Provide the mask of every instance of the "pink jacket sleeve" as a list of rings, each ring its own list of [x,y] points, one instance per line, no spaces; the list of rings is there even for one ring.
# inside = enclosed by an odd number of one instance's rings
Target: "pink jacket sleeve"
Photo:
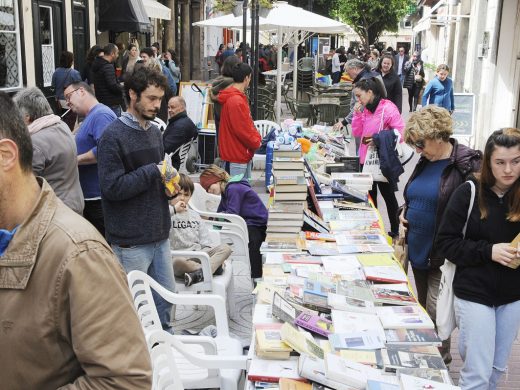
[[[356,137],[361,137],[363,133],[364,121],[364,115],[362,112],[356,111],[353,116],[351,125],[352,127],[352,135]]]
[[[404,142],[404,129],[405,125],[400,113],[394,103],[387,101],[385,107],[384,129],[397,129],[401,135],[401,141],[399,142]]]

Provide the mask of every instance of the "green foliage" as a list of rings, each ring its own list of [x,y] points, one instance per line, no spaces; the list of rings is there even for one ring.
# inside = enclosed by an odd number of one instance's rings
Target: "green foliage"
[[[363,45],[367,50],[369,45],[377,43],[379,37],[383,31],[397,31],[400,21],[408,12],[410,8],[415,2],[412,0],[387,0],[383,1],[375,0],[335,0],[333,8],[332,15],[338,18],[342,21],[347,24],[360,36]]]
[[[231,13],[236,5],[236,1],[234,0],[216,0],[214,4],[214,10],[219,11],[225,13]],[[268,8],[272,8],[273,6],[273,2],[276,0],[258,0],[260,7]],[[249,0],[248,5],[249,7],[251,4],[251,0]]]

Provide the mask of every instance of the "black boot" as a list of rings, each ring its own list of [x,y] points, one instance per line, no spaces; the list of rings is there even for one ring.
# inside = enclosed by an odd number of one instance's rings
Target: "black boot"
[[[187,287],[192,285],[193,284],[198,283],[204,280],[202,268],[197,270],[192,272],[186,273],[185,272],[184,278],[185,286]]]

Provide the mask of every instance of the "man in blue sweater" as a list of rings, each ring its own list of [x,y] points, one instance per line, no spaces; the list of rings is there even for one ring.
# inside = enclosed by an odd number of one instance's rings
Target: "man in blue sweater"
[[[160,130],[150,122],[159,112],[161,101],[168,86],[166,79],[160,72],[146,67],[139,67],[125,82],[125,93],[129,109],[105,129],[98,148],[98,166],[107,241],[111,243],[113,249],[126,271],[139,270],[147,273],[164,287],[171,290],[174,285],[174,278],[168,237],[171,225],[168,200],[159,166],[165,154]],[[171,331],[171,305],[156,295],[155,302],[162,325],[165,330]]]
[[[79,178],[85,201],[85,206],[83,212],[83,216],[96,227],[101,234],[105,237],[105,231],[97,164],[97,152],[99,141],[106,127],[117,118],[113,111],[105,105],[98,102],[91,87],[86,83],[82,81],[69,84],[64,90],[64,96],[71,110],[77,114],[85,117],[75,137],[78,155],[77,159],[79,174]]]

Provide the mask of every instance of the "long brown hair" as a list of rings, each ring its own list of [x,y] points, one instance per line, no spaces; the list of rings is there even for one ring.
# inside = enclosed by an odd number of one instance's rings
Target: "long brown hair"
[[[492,133],[488,139],[484,151],[484,155],[481,170],[479,177],[479,207],[481,215],[481,219],[485,219],[488,213],[486,204],[483,196],[484,188],[490,188],[495,185],[496,180],[492,172],[491,165],[491,157],[496,147],[500,147],[511,148],[516,146],[520,146],[520,130],[515,128],[503,128]],[[517,179],[510,188],[508,196],[509,200],[509,211],[506,219],[511,222],[516,222],[520,221],[520,180]]]

